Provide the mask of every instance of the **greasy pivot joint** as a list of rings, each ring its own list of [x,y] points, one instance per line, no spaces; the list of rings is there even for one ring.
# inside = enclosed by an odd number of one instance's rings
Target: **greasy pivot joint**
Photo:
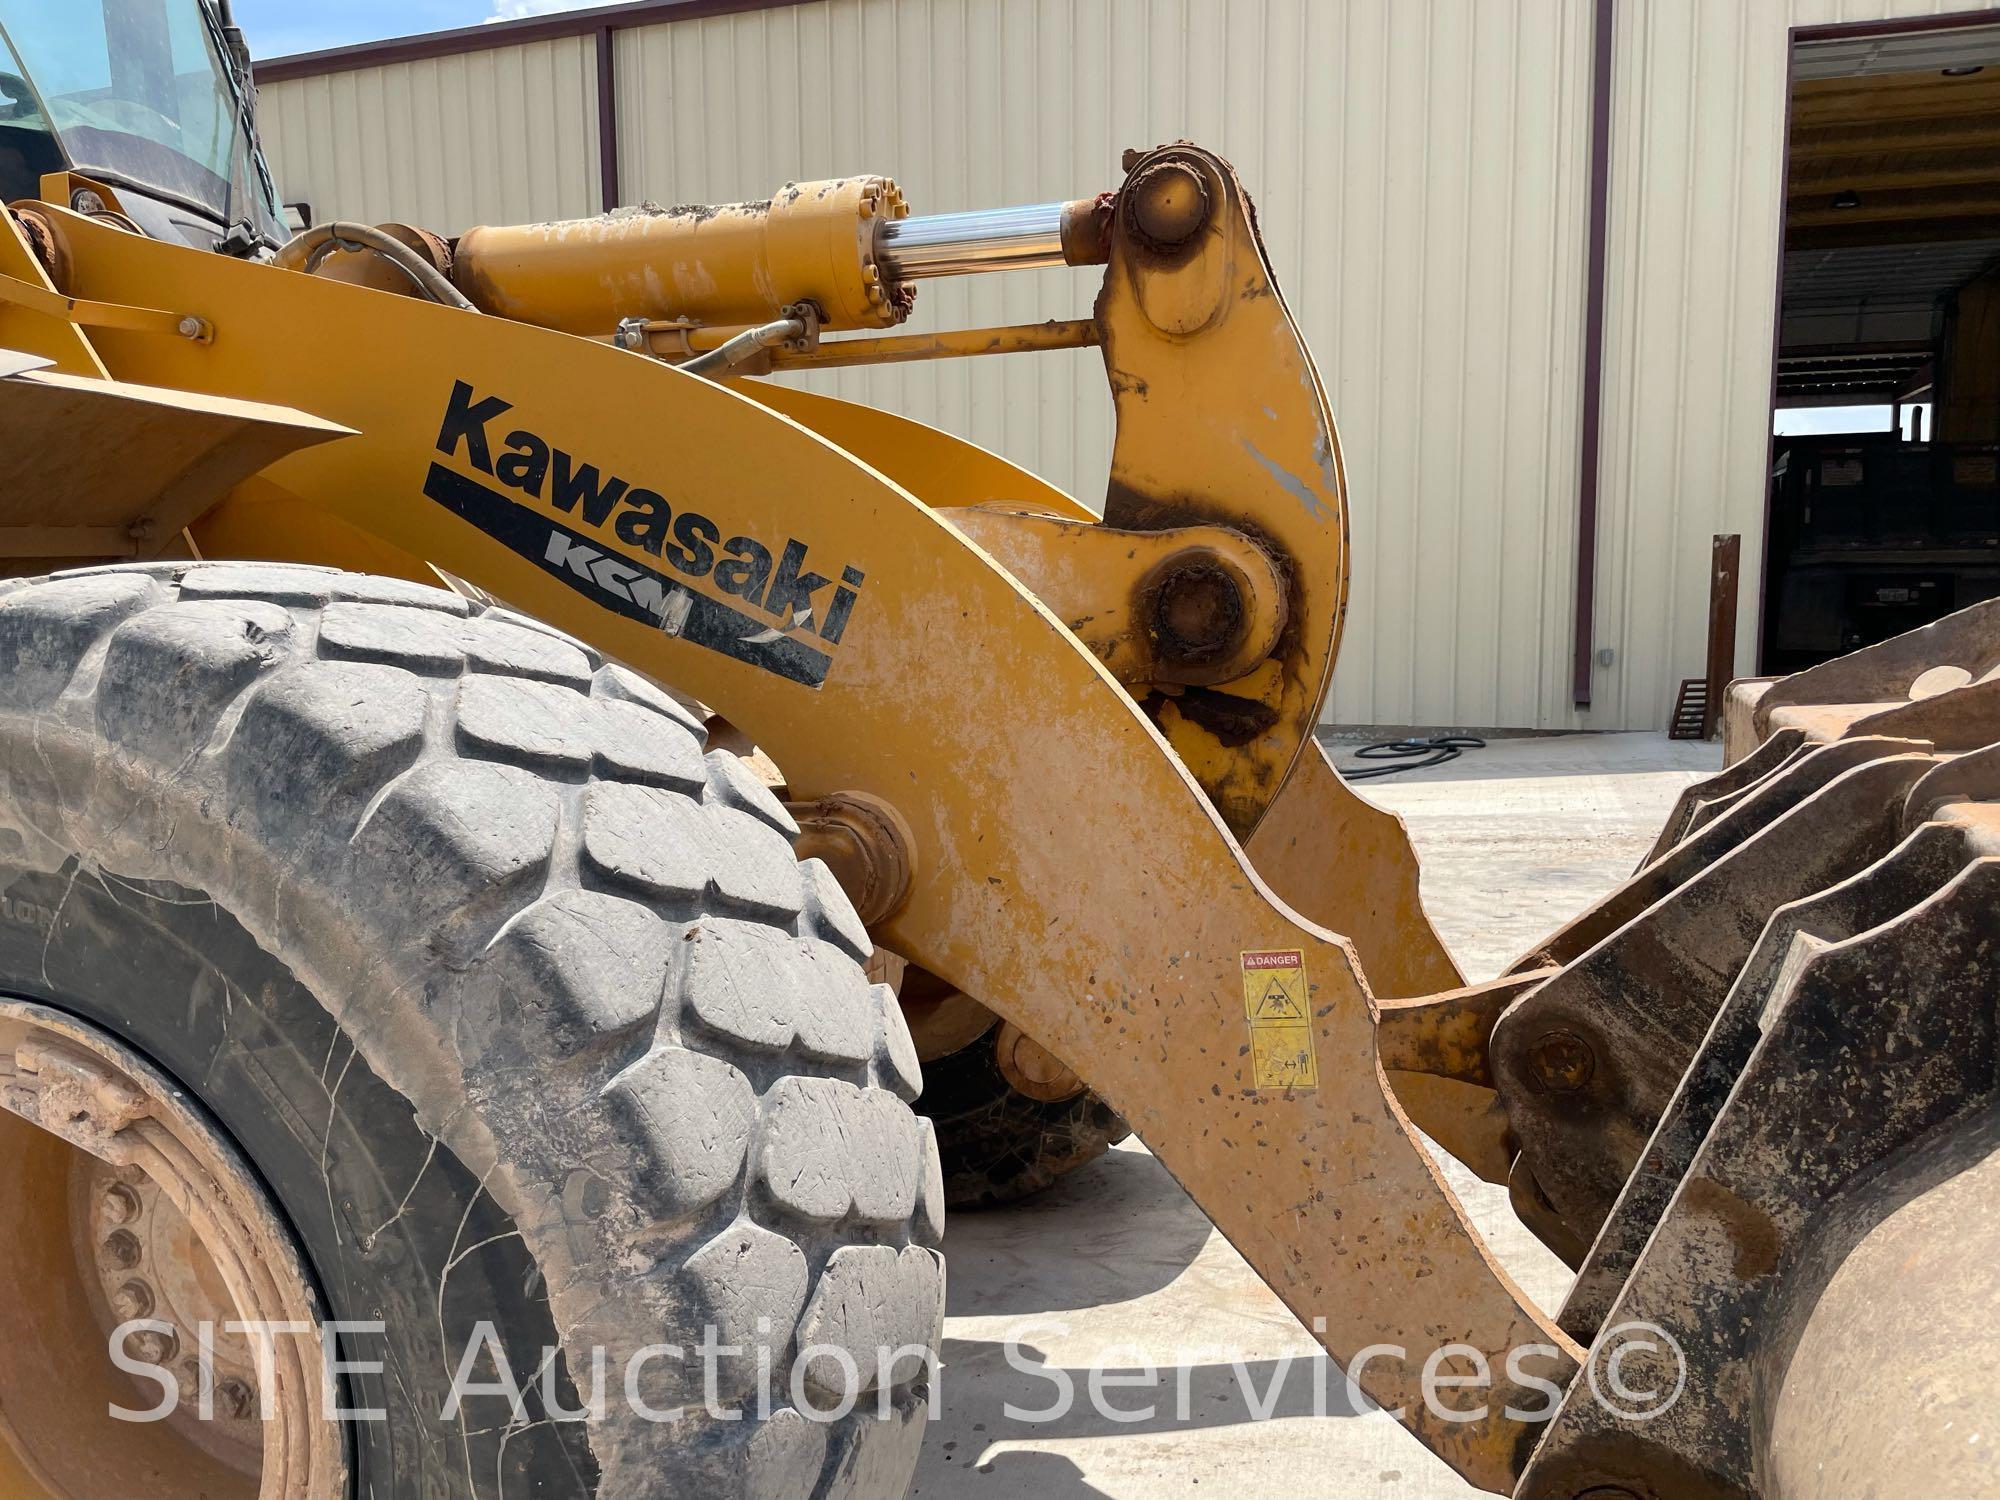
[[[915,875],[914,840],[906,822],[890,803],[860,792],[835,792],[812,802],[786,804],[801,829],[795,846],[799,859],[819,858],[825,861],[865,924],[872,926],[890,916],[902,906],[911,891]]]
[[[1153,595],[1151,631],[1160,660],[1185,667],[1215,660],[1235,644],[1245,629],[1246,601],[1235,576],[1217,561],[1199,555],[1168,560],[1149,582]]]
[[[1123,684],[1209,686],[1241,679],[1278,649],[1290,618],[1291,588],[1288,573],[1260,540],[1221,525],[1132,531],[1016,509],[969,507],[948,512],[953,525],[1007,568],[1051,608]]]
[[[1012,1022],[1005,1022],[995,1031],[994,1050],[996,1064],[1012,1088],[1029,1097],[1045,1103],[1057,1103],[1083,1093],[1085,1086],[1083,1080],[1056,1056]]]
[[[46,214],[25,206],[7,210],[12,216],[31,252],[57,290],[64,290],[69,282],[69,262],[62,241]]]
[[[1557,1029],[1546,1032],[1538,1038],[1529,1053],[1529,1062],[1536,1080],[1548,1093],[1565,1094],[1578,1092],[1589,1082],[1595,1070],[1595,1054],[1587,1041],[1572,1031]]]
[[[1183,162],[1168,160],[1147,165],[1129,181],[1119,195],[1129,210],[1132,236],[1149,249],[1163,253],[1180,249],[1202,229],[1210,214],[1210,192],[1200,173]]]

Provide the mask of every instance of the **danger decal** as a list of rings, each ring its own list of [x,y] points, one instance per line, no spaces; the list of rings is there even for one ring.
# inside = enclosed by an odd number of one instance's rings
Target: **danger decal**
[[[1252,1086],[1261,1089],[1310,1089],[1318,1087],[1307,979],[1300,949],[1251,951],[1241,952],[1244,1005],[1250,1044]]]
[[[855,607],[865,576],[858,568],[844,566],[837,580],[808,569],[808,546],[794,538],[775,548],[749,535],[728,535],[711,517],[684,506],[677,510],[659,493],[583,461],[523,426],[500,430],[512,403],[456,381],[435,442],[438,454],[464,463],[484,480],[433,461],[424,482],[424,495],[612,612],[806,686],[820,687]],[[606,535],[662,561],[654,568],[603,544]],[[522,503],[521,495],[545,504],[555,515]],[[702,580],[713,592],[689,588],[687,580]]]

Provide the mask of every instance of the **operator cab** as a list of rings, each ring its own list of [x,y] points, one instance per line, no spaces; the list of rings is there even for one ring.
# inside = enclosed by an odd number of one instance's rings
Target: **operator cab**
[[[128,218],[150,237],[251,256],[280,244],[287,235],[272,177],[256,140],[248,61],[222,0],[0,0],[0,203],[39,197],[42,174],[70,170],[112,186]],[[102,209],[81,189],[69,206],[88,213]]]

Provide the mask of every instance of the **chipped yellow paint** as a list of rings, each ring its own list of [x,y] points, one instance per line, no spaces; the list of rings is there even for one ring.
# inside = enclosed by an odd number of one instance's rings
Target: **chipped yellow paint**
[[[272,463],[227,534],[253,555],[320,562],[338,527],[301,541],[286,523],[288,495],[406,557],[448,570],[725,712],[784,765],[799,797],[858,791],[890,803],[908,822],[918,882],[878,937],[1039,1039],[1119,1111],[1278,1294],[1343,1364],[1370,1343],[1408,1351],[1367,1361],[1359,1383],[1458,1471],[1483,1488],[1509,1490],[1534,1434],[1509,1412],[1537,1408],[1508,1358],[1525,1345],[1555,1350],[1530,1373],[1565,1382],[1581,1353],[1491,1261],[1383,1077],[1376,1005],[1348,943],[1276,898],[1162,733],[1062,621],[906,487],[813,431],[727,388],[589,340],[140,238],[53,207],[71,263],[69,295],[125,305],[185,308],[214,325],[209,345],[122,329],[91,329],[89,342],[115,379],[289,405],[356,433]],[[510,488],[440,429],[458,384],[509,404],[492,431],[496,455],[515,427],[739,535],[798,545],[823,574],[864,578],[843,636],[830,640],[811,616],[770,620],[765,636],[827,657],[818,685],[787,678],[616,607],[576,571],[499,539],[506,526],[544,538],[557,518],[547,497]],[[1244,1031],[1241,954],[1295,950],[1315,1088],[1261,1086]],[[1499,1371],[1485,1416],[1460,1421],[1423,1399],[1423,1364],[1443,1328]],[[576,515],[607,578],[665,566],[639,535]],[[1337,588],[1311,602],[1314,641],[1282,693],[1318,693],[1337,621]],[[439,499],[438,469],[488,492],[502,526],[481,529]],[[1258,752],[1266,771],[1290,763],[1310,732],[1310,715],[1288,719],[1291,747]],[[726,604],[729,591],[704,575],[682,595]]]
[[[0,299],[0,348],[51,359],[57,369],[73,374],[102,377],[106,372],[80,327],[66,320],[41,315],[16,302]],[[0,211],[0,274],[54,293],[56,289],[28,243],[25,233],[11,215]]]
[[[1246,192],[1227,162],[1181,143],[1148,153],[1131,170],[1125,191],[1155,169],[1199,176],[1210,207],[1198,231],[1169,251],[1144,242],[1119,213],[1097,314],[1117,427],[1104,520],[1128,530],[1207,524],[1239,528],[1273,553],[1289,578],[1289,623],[1276,653],[1232,683],[1153,704],[1154,719],[1240,838],[1255,831],[1312,737],[1338,645],[1348,583],[1347,497],[1334,421],[1313,361],[1276,285]]]

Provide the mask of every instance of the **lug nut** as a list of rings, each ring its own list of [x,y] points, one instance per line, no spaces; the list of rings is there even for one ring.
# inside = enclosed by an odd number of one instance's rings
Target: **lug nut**
[[[100,1195],[100,1210],[108,1225],[117,1226],[129,1224],[138,1216],[141,1206],[138,1196],[131,1188],[123,1184],[113,1183],[105,1188]]]
[[[1593,1050],[1583,1038],[1568,1030],[1552,1030],[1539,1037],[1529,1053],[1529,1062],[1540,1085],[1550,1093],[1564,1094],[1577,1092],[1586,1086],[1594,1073],[1595,1059]]]
[[[173,1358],[178,1348],[178,1339],[175,1333],[143,1328],[128,1335],[125,1346],[128,1354],[134,1361],[163,1366]]]
[[[243,1380],[231,1377],[220,1382],[215,1391],[216,1409],[232,1420],[242,1420],[252,1415],[255,1407],[255,1394]]]
[[[121,1322],[127,1322],[149,1316],[155,1304],[151,1288],[143,1281],[135,1279],[124,1283],[111,1296],[109,1303]]]
[[[104,1239],[100,1247],[100,1259],[107,1268],[118,1270],[128,1270],[138,1265],[142,1257],[143,1249],[137,1237],[128,1230],[120,1229],[114,1231]]]

